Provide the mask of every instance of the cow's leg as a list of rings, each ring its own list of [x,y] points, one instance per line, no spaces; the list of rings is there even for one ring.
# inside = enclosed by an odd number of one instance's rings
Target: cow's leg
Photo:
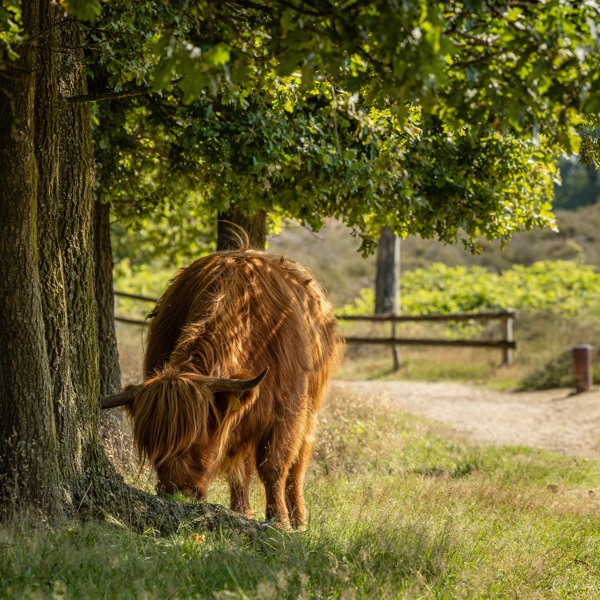
[[[251,457],[247,454],[240,462],[239,467],[229,475],[230,501],[230,508],[248,518],[253,518],[253,512],[250,504],[249,493],[252,471]]]
[[[257,449],[257,468],[259,476],[265,487],[266,503],[266,521],[273,521],[275,525],[285,530],[292,529],[285,499],[285,485],[290,467],[297,453],[298,444],[293,441],[293,437],[286,435],[284,431],[279,431],[277,435],[271,435],[261,443]]]
[[[286,483],[285,492],[286,503],[292,526],[298,530],[304,530],[306,526],[306,512],[303,489],[304,478],[312,450],[313,442],[312,436],[307,436],[302,443],[298,456],[289,471]]]

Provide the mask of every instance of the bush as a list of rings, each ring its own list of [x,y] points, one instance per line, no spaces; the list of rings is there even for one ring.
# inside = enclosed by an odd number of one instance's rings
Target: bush
[[[491,272],[481,267],[449,266],[439,263],[403,274],[401,285],[401,305],[403,314],[445,314],[459,312],[473,312],[511,308],[528,312],[550,312],[557,315],[593,317],[600,314],[600,275],[591,266],[569,261],[539,261],[530,266],[516,265],[500,274]],[[372,289],[363,289],[353,303],[342,308],[342,314],[372,314],[374,310],[374,293]]]

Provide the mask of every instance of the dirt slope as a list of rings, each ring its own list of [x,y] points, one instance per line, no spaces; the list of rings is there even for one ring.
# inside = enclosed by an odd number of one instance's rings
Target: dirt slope
[[[450,424],[459,432],[467,434],[478,443],[501,445],[521,445],[540,448],[567,454],[600,459],[600,389],[571,396],[572,390],[560,389],[529,393],[506,393],[493,391],[482,387],[456,383],[384,382],[367,382],[335,381],[330,392],[351,395],[358,395],[366,399],[370,397],[383,399],[414,415]]]

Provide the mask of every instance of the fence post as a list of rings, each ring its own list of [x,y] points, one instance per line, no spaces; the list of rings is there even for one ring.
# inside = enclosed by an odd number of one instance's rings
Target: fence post
[[[400,368],[400,358],[398,348],[398,346],[394,343],[392,345],[393,370],[396,373]],[[392,319],[391,325],[392,327],[391,335],[393,340],[395,341],[396,337],[396,321]],[[392,317],[396,315],[393,314]]]
[[[592,371],[592,363],[593,347],[590,345],[578,345],[572,348],[574,382],[577,394],[586,391],[588,391],[591,387],[593,382]]]
[[[506,310],[501,318],[502,337],[503,341],[509,342],[513,342],[513,327],[514,311]],[[512,364],[513,354],[512,348],[505,347],[502,351],[502,364],[505,366],[509,366]]]

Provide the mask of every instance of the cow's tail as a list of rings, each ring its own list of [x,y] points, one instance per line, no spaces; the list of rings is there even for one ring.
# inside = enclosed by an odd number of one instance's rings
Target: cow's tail
[[[215,409],[213,394],[202,384],[198,375],[193,372],[184,372],[172,367],[167,367],[145,382],[135,397],[132,408],[133,430],[135,441],[142,460],[149,460],[156,468],[166,460],[179,456],[188,450],[199,439],[206,439],[210,412]]]

